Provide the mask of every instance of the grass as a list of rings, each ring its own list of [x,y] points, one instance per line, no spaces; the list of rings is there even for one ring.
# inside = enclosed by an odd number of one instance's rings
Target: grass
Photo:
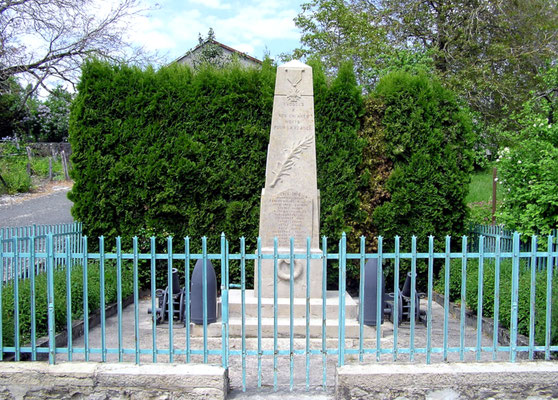
[[[469,193],[466,198],[466,202],[470,208],[469,222],[477,224],[491,224],[492,220],[492,202],[493,180],[493,170],[491,166],[481,171],[474,172],[471,177],[471,182],[469,186]],[[501,185],[498,184],[496,194],[497,208],[502,198],[502,190]]]
[[[0,194],[8,193],[9,194],[29,192],[33,187],[34,181],[48,179],[49,163],[48,157],[36,157],[32,159],[31,166],[31,177],[27,172],[27,155],[19,155],[17,156],[0,157],[0,174],[7,185],[7,188],[0,182]],[[63,180],[64,176],[61,161],[53,162],[53,180]]]
[[[466,198],[466,204],[486,202],[491,203],[492,197],[493,183],[492,185],[493,174],[492,167],[490,167],[481,171],[474,172],[471,177],[471,182],[469,188],[469,193]],[[497,185],[497,201],[501,201],[501,185]]]

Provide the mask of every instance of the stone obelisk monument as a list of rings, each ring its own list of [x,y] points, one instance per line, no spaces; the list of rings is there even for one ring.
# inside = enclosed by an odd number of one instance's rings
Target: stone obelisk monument
[[[311,241],[311,254],[321,254],[319,247],[320,196],[317,186],[313,87],[312,68],[298,61],[292,61],[278,67],[276,81],[270,137],[267,158],[265,187],[262,191],[261,200],[259,235],[262,241],[262,253],[273,254],[274,238],[278,239],[279,254],[289,253],[290,237],[294,238],[294,252],[306,254],[308,236]],[[294,260],[294,297],[306,297],[307,265],[306,260]],[[277,288],[279,297],[290,297],[290,261],[282,259],[278,261]],[[322,297],[322,261],[312,260],[310,266],[310,297]],[[262,260],[262,297],[273,297],[274,273],[274,260]],[[257,294],[257,269],[254,286]]]

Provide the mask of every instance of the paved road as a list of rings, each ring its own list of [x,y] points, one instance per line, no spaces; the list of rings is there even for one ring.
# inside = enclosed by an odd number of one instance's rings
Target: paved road
[[[3,201],[0,205],[0,227],[26,226],[34,224],[48,224],[69,223],[74,222],[70,212],[72,202],[66,197],[70,187],[66,185],[54,186],[48,194],[21,198],[17,197]]]

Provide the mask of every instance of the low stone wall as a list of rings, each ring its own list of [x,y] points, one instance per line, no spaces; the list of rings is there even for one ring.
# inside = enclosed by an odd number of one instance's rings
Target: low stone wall
[[[168,399],[226,399],[228,386],[227,371],[221,367],[201,364],[162,364],[138,365],[126,363],[95,363],[71,362],[52,365],[42,362],[19,362],[15,363],[0,363],[0,399],[81,399],[131,399],[135,400]]]
[[[448,400],[459,399],[554,399],[558,398],[558,362],[523,362],[521,363],[451,363],[426,365],[410,364],[391,364],[349,365],[337,368],[336,377],[336,399],[394,399],[403,400],[426,399],[444,399]]]

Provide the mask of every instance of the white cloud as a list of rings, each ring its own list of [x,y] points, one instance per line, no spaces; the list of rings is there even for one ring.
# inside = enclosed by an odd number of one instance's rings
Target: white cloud
[[[231,8],[231,4],[224,4],[219,0],[190,0],[191,5],[192,4],[198,4],[207,7],[207,8],[218,9],[226,10]]]

